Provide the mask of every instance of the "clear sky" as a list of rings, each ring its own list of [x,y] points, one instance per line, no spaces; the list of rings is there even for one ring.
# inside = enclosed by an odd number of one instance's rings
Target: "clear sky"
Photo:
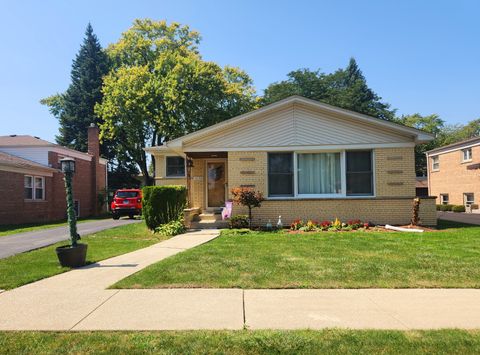
[[[204,59],[240,67],[248,72],[253,79],[258,92],[262,93],[269,83],[284,79],[289,71],[299,68],[321,69],[327,72],[346,66],[350,57],[355,57],[370,86],[401,114],[418,113],[425,114],[436,113],[449,123],[463,123],[480,117],[480,0],[401,0],[277,1],[246,0],[228,1],[137,0],[133,1],[85,0],[70,1],[36,0],[0,0],[0,134],[29,134],[53,141],[58,129],[58,123],[38,101],[42,98],[65,90],[68,86],[71,63],[83,38],[86,25],[90,21],[103,46],[116,41],[122,32],[129,28],[134,18],[164,19],[186,24],[201,33],[203,39],[200,48]]]

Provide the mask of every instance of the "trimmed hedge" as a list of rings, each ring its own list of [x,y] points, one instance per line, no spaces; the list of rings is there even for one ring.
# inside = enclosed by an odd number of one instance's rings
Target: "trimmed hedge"
[[[452,211],[455,212],[465,212],[465,210],[466,210],[464,205],[455,205],[452,207]]]
[[[437,210],[442,211],[452,211],[453,205],[447,204],[440,204],[442,205],[437,205]]]
[[[167,223],[181,219],[187,200],[187,190],[185,186],[175,185],[171,185],[169,186],[147,186],[143,188],[143,205],[142,212],[147,226],[150,230],[154,230],[160,226]]]

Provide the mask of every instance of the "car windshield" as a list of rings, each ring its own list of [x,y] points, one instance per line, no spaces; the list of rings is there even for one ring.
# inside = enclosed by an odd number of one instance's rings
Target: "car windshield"
[[[116,193],[116,197],[121,198],[134,198],[138,196],[138,192],[136,191],[119,191]]]

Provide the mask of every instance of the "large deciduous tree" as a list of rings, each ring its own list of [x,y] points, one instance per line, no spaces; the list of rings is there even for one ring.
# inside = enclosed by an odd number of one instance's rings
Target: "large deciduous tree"
[[[270,84],[265,91],[263,99],[264,104],[275,102],[291,95],[299,95],[339,107],[386,120],[393,120],[395,116],[395,111],[390,109],[390,105],[381,101],[381,98],[368,86],[365,78],[358,66],[355,59],[351,58],[348,66],[344,69],[340,69],[330,74],[325,74],[318,70],[314,71],[307,69],[301,69],[291,72],[287,75],[288,79],[283,81]]]
[[[156,145],[253,109],[257,103],[251,80],[246,73],[236,68],[228,67],[223,68],[212,62],[203,61],[198,51],[199,34],[188,27],[175,23],[168,24],[164,21],[136,20],[132,27],[124,33],[118,42],[109,46],[107,51],[114,67],[104,80],[102,103],[97,105],[96,112],[103,120],[101,127],[101,133],[104,138],[113,139],[119,142],[117,153],[123,159],[128,159],[138,164],[146,182],[150,184],[150,174],[146,155],[143,148]]]
[[[51,113],[58,119],[60,124],[59,133],[56,137],[57,142],[62,145],[81,151],[87,151],[87,128],[92,122],[98,125],[103,122],[94,112],[95,105],[102,100],[102,78],[108,73],[109,67],[109,62],[106,54],[103,50],[96,36],[90,23],[86,27],[85,37],[78,53],[72,64],[71,75],[71,83],[65,93],[57,94],[41,100],[41,103],[49,106]],[[109,148],[107,144],[103,144],[101,148],[102,155],[110,158]]]

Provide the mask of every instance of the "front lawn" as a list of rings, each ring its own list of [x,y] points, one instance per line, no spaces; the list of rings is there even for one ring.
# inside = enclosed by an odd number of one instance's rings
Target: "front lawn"
[[[69,270],[69,268],[64,268],[60,267],[55,251],[56,246],[68,244],[67,240],[54,245],[9,257],[4,259],[0,259],[0,289],[11,289],[43,278],[52,276]],[[81,242],[88,244],[87,260],[91,263],[146,247],[166,238],[150,233],[143,222],[117,227],[86,236],[82,236]]]
[[[40,230],[59,227],[68,225],[68,222],[64,221],[60,221],[48,223],[38,223],[18,224],[0,225],[0,237],[15,234]],[[92,217],[78,220],[78,223],[90,222],[107,218],[111,218],[111,216],[104,215],[106,216]]]
[[[411,331],[349,330],[328,329],[319,331],[298,330],[294,331],[198,331],[154,332],[0,332],[0,347],[2,353],[11,354],[478,354],[480,350],[480,332],[459,330]]]
[[[220,237],[208,243],[168,258],[150,266],[112,286],[116,288],[158,288],[181,287],[236,288],[444,288],[480,288],[480,226],[465,226],[447,229],[455,224],[442,222],[441,227],[446,228],[440,231],[419,233],[381,232],[326,232],[303,234],[252,232],[245,234],[237,234],[232,230],[225,230]]]

